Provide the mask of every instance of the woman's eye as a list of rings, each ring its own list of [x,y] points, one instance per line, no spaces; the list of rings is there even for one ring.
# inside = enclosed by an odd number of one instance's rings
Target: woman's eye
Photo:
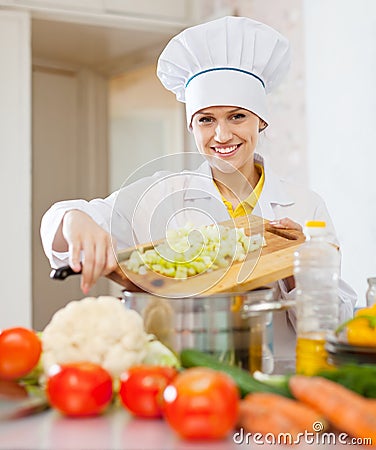
[[[241,113],[238,113],[233,116],[231,117],[235,120],[237,120],[245,118],[245,114]]]
[[[202,117],[199,119],[199,123],[209,123],[213,121],[213,118],[209,117]]]

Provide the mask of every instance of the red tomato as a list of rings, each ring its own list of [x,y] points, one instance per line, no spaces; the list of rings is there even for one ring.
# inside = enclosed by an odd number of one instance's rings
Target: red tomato
[[[171,427],[182,437],[186,439],[220,439],[226,437],[235,426],[238,418],[239,398],[239,392],[235,383],[227,374],[203,367],[194,367],[186,370],[178,375],[169,386],[167,386],[163,394],[164,402],[163,406],[165,418]]]
[[[162,395],[164,389],[177,374],[177,370],[171,367],[159,366],[135,366],[131,368],[121,376],[120,397],[123,405],[134,414],[141,417],[161,417],[162,413],[161,409]]]
[[[3,330],[0,334],[0,378],[5,379],[16,379],[27,375],[38,363],[42,349],[41,341],[34,331],[20,327]]]
[[[46,391],[50,404],[64,414],[70,416],[88,416],[97,415],[104,411],[111,401],[113,392],[113,388],[112,379],[109,373],[99,365],[89,362],[80,362],[76,363],[63,364],[59,366],[53,366],[50,371],[52,372],[47,381]]]

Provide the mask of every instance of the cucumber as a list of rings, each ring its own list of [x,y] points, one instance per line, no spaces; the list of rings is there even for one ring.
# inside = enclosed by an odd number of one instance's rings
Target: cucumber
[[[243,397],[250,393],[261,392],[266,392],[278,394],[287,397],[291,398],[293,397],[288,387],[288,384],[279,386],[272,386],[257,380],[247,371],[239,367],[230,365],[220,361],[214,356],[195,349],[183,349],[180,354],[181,365],[185,368],[196,367],[205,367],[224,372],[232,378],[238,386],[241,396]]]

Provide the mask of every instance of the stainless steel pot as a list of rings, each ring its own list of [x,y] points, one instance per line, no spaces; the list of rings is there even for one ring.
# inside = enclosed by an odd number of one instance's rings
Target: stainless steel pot
[[[262,369],[262,358],[265,345],[265,334],[267,318],[267,313],[273,304],[275,309],[274,292],[270,287],[244,293],[232,293],[190,298],[171,299],[154,296],[146,293],[123,291],[123,300],[127,308],[137,310],[143,317],[147,333],[153,334],[162,342],[176,352],[186,348],[193,348],[216,355],[221,359],[241,366],[253,372]]]

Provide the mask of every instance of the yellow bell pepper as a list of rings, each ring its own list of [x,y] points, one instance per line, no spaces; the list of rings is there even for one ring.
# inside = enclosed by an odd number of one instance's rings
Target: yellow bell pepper
[[[359,309],[355,312],[355,317],[362,316],[376,316],[376,303],[370,307],[367,307]]]
[[[342,331],[346,331],[347,340],[350,345],[367,346],[376,347],[376,305],[368,308],[362,308],[355,313],[355,317],[346,322],[339,327],[337,331],[337,334]]]

